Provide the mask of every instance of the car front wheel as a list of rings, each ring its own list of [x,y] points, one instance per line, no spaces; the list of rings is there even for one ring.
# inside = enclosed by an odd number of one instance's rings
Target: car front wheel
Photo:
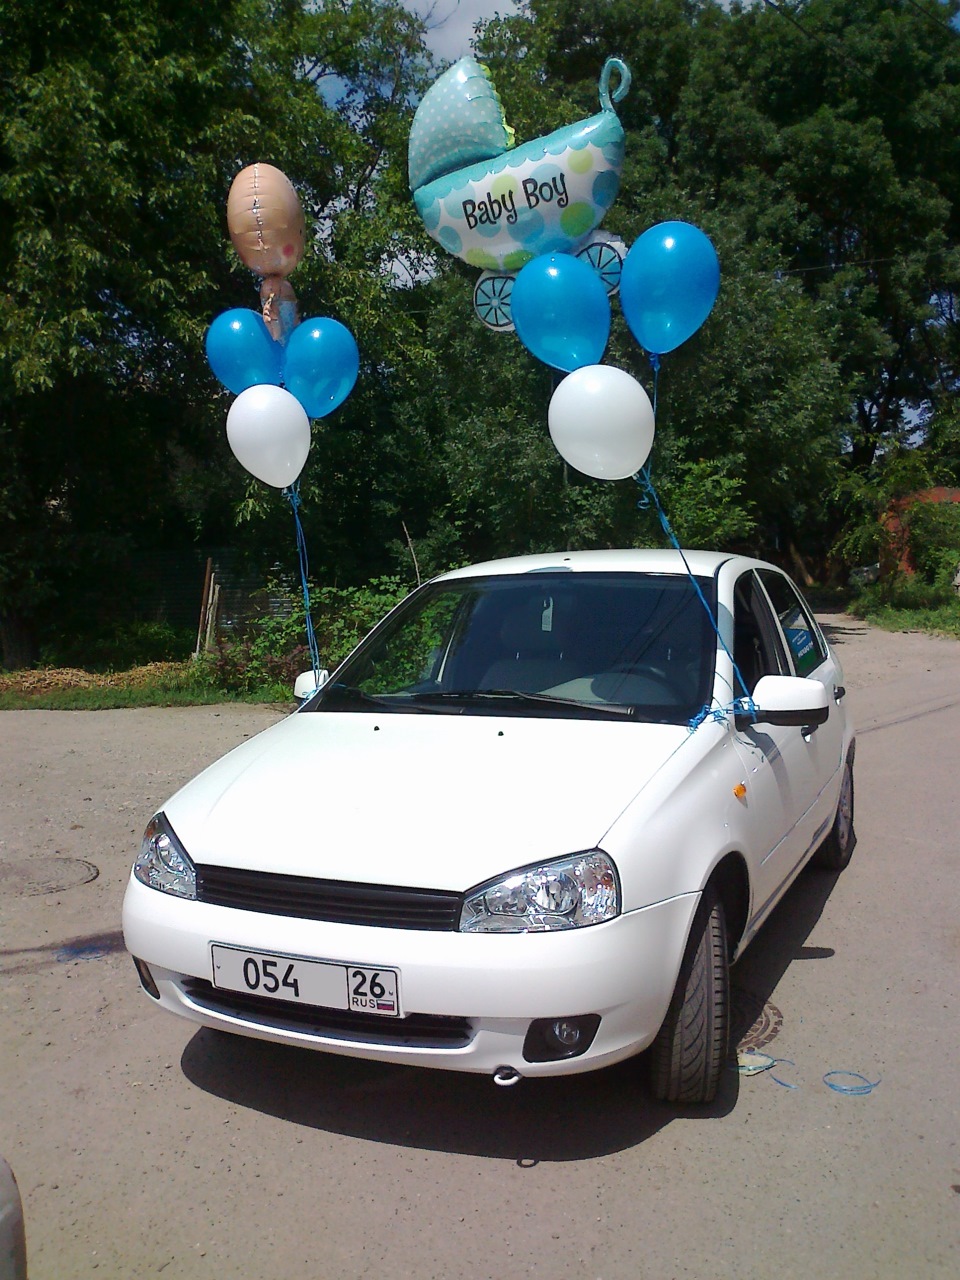
[[[709,1103],[715,1099],[728,1048],[730,992],[726,924],[722,905],[712,890],[703,895],[695,917],[675,990],[664,1022],[650,1051],[651,1084],[654,1095],[659,1100],[684,1103]]]

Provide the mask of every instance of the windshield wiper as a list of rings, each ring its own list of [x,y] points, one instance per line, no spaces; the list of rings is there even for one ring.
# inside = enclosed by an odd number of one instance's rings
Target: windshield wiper
[[[623,716],[631,716],[635,714],[634,706],[581,701],[543,693],[528,692],[506,689],[479,689],[443,692],[433,691],[414,695],[416,701],[444,703],[486,701],[505,701],[544,707],[557,707],[578,712],[590,716],[596,713]]]
[[[322,696],[310,705],[310,710],[321,710],[324,706],[336,703],[350,704],[359,709],[396,710],[402,709],[389,699],[383,698],[368,694],[356,687],[337,682],[323,686]]]

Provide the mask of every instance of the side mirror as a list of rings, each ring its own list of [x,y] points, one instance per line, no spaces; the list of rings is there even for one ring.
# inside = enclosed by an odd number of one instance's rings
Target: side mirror
[[[736,714],[737,728],[744,728],[753,723],[766,723],[777,726],[814,727],[825,722],[829,714],[829,694],[823,682],[802,677],[767,675],[758,680],[752,696],[757,715]]]
[[[310,671],[304,672],[297,676],[293,690],[294,698],[301,703],[313,696],[329,679],[330,672],[326,669],[322,669],[317,673]]]

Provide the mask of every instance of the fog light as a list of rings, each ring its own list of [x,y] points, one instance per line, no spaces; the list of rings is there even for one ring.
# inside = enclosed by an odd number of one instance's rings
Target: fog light
[[[132,958],[142,985],[145,991],[156,1000],[160,1000],[160,993],[155,981],[147,965],[141,960],[133,956]]]
[[[600,1015],[589,1014],[573,1017],[554,1019],[538,1019],[531,1023],[524,1041],[523,1056],[527,1062],[545,1062],[562,1060],[580,1056],[588,1050],[593,1042],[600,1024]]]
[[[581,1026],[572,1021],[564,1020],[557,1020],[550,1025],[548,1035],[554,1039],[559,1047],[566,1049],[574,1049],[578,1044],[583,1033]]]

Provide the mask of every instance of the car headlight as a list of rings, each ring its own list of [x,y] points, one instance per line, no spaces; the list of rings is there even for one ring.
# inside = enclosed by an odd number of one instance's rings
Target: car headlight
[[[134,875],[144,885],[164,892],[191,899],[196,899],[196,872],[193,864],[162,814],[156,814],[147,826],[141,844],[141,848],[134,865]]]
[[[463,932],[537,932],[583,927],[609,920],[620,913],[620,890],[616,869],[611,859],[600,851],[594,850],[520,870],[470,891],[467,895],[461,912],[459,928]]]

